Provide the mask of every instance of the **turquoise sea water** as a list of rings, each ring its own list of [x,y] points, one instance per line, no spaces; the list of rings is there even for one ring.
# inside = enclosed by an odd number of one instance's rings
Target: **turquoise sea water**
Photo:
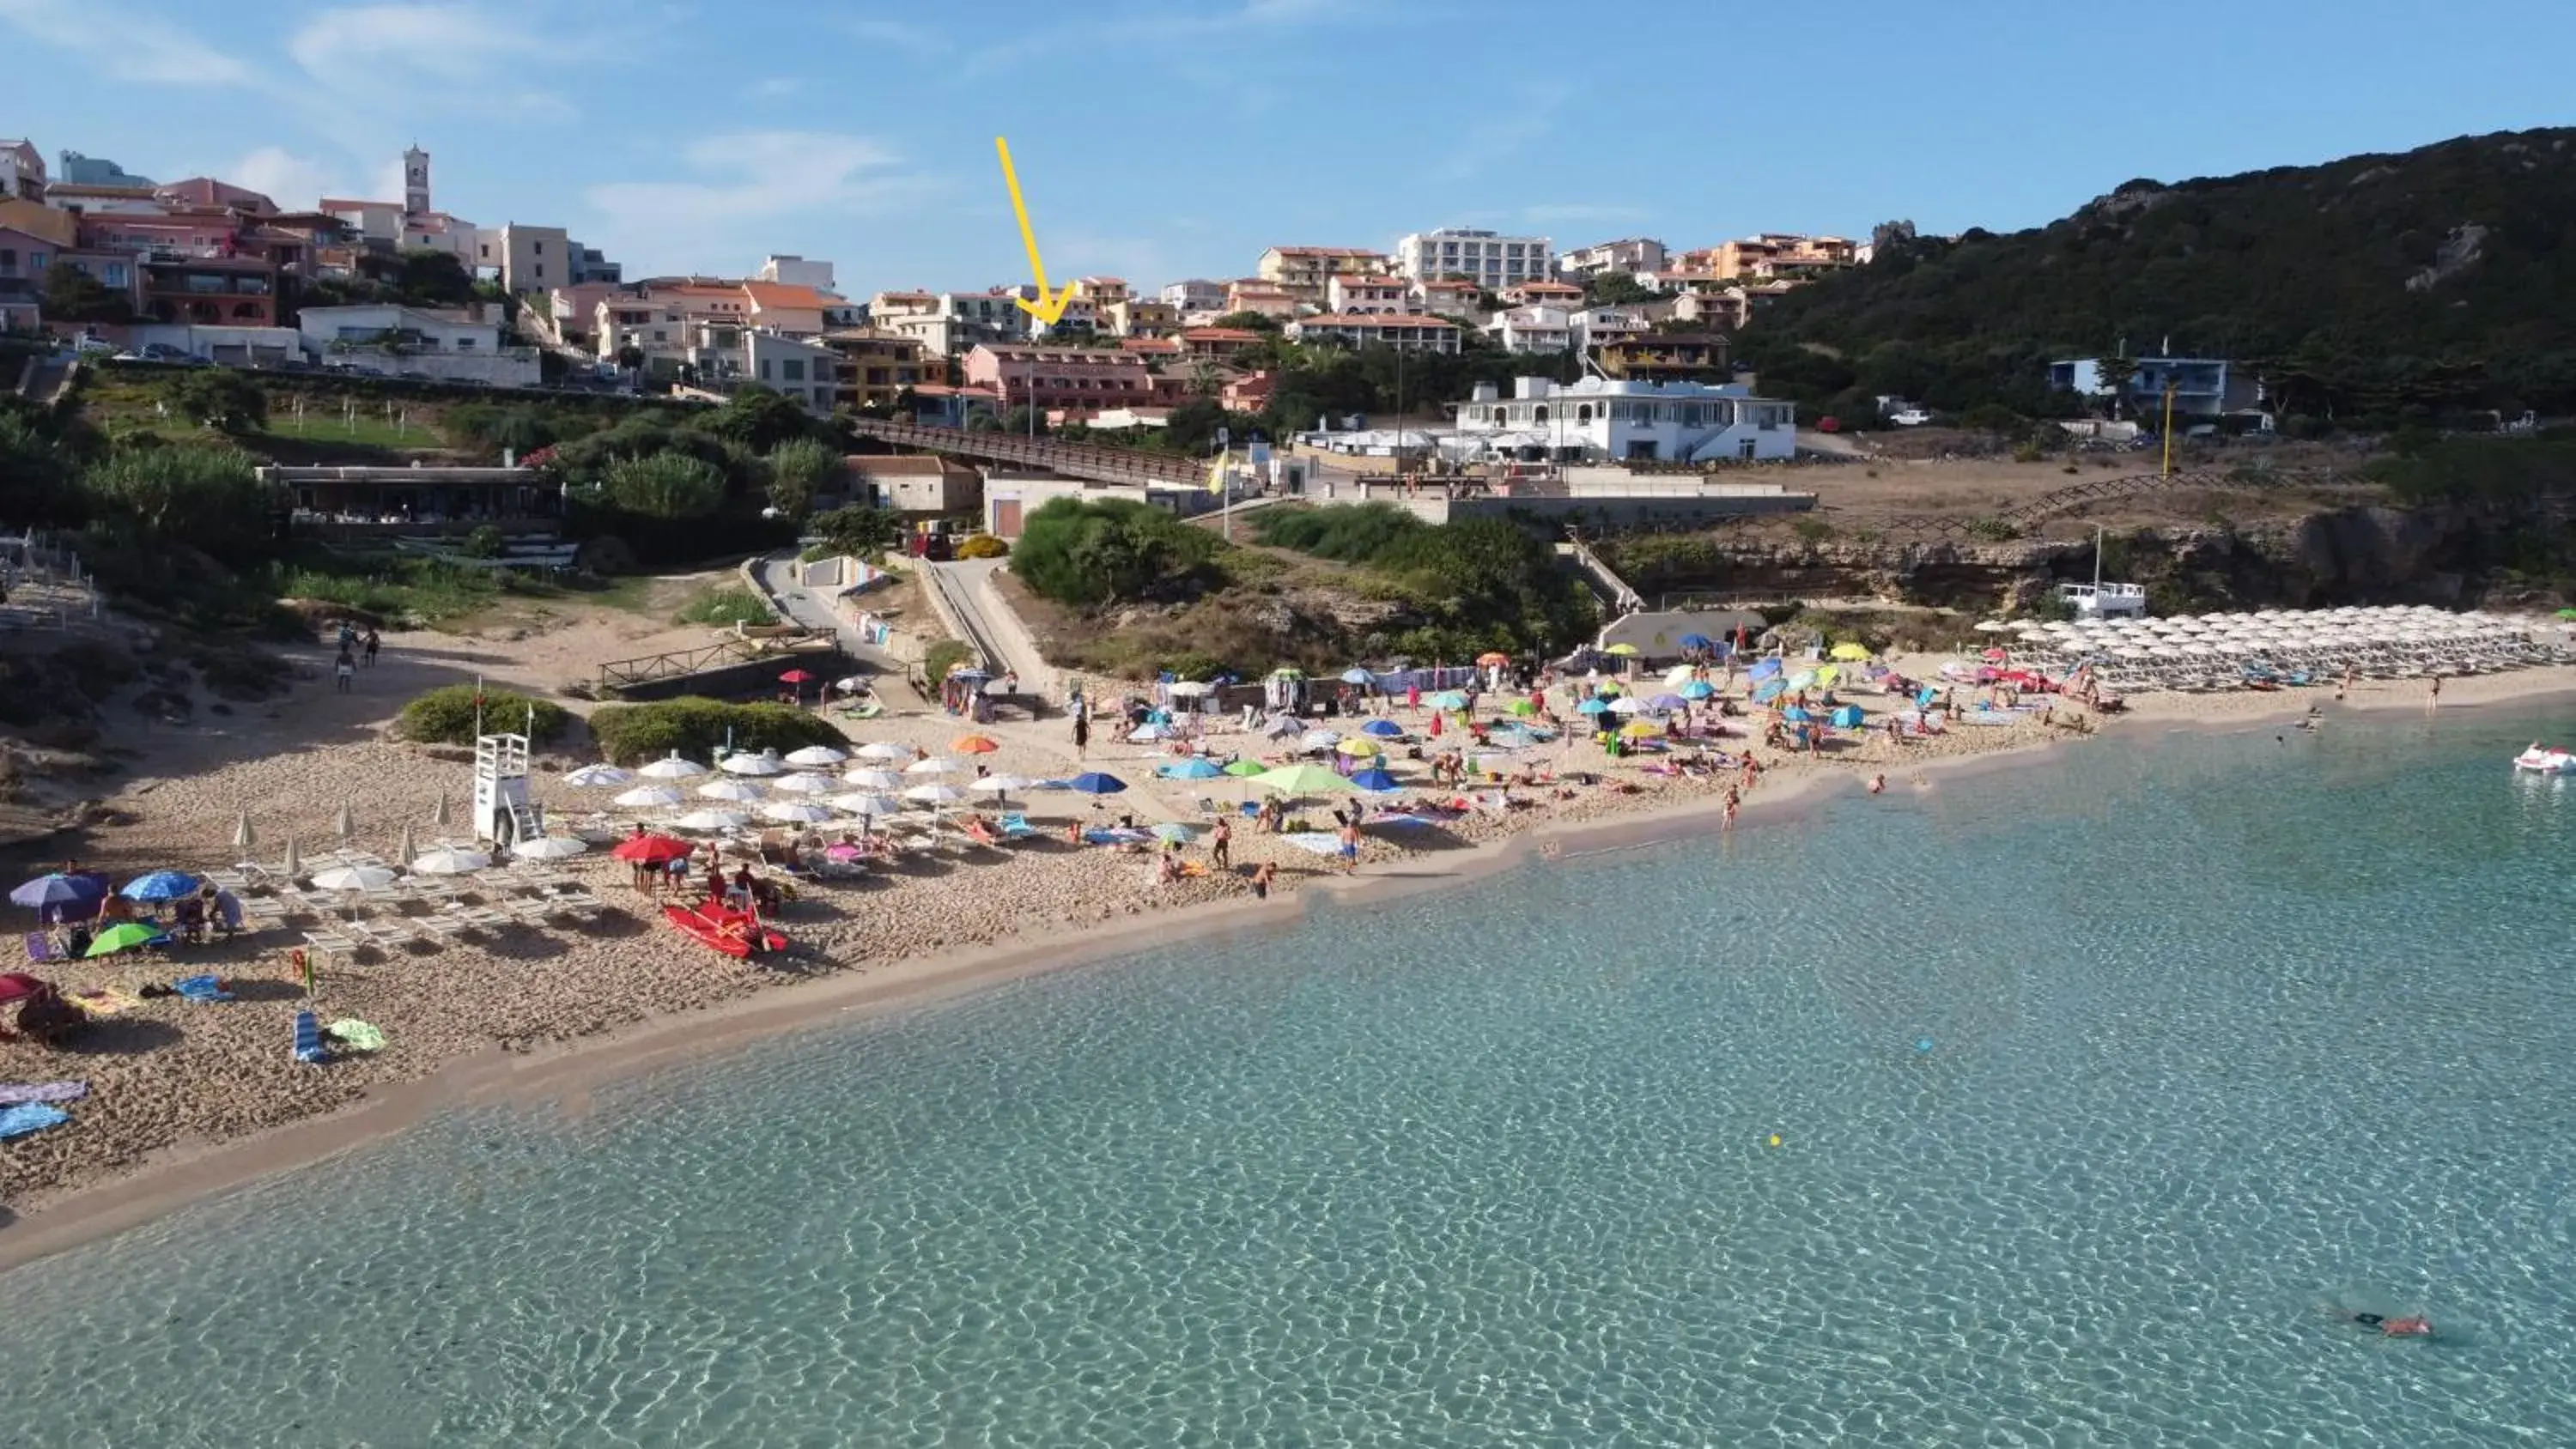
[[[578,1118],[539,1108],[478,1111],[0,1278],[0,1360],[16,1380],[0,1446],[867,1445],[2576,1444],[2576,961],[2568,950],[2576,789],[2512,777],[2503,760],[2545,727],[2528,716],[2457,716],[2293,734],[2098,742],[2034,769],[1953,780],[1928,797],[1850,798],[1735,838],[1576,859],[1382,907],[1328,909],[1300,930],[1067,972],[899,1018],[836,1027],[601,1089]],[[2326,1317],[2321,1305],[2432,1314],[2437,1341],[2387,1342]]]

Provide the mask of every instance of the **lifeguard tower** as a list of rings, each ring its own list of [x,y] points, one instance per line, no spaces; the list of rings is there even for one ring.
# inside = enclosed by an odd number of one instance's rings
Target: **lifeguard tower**
[[[478,842],[488,842],[501,849],[545,834],[542,809],[533,798],[530,779],[530,740],[526,734],[478,734],[476,749],[473,810]]]

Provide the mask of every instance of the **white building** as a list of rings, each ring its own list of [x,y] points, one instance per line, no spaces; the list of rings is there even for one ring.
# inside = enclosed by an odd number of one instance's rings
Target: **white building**
[[[503,386],[535,386],[541,378],[536,348],[502,346],[498,322],[486,320],[480,310],[431,310],[392,304],[302,308],[297,321],[305,349],[327,365],[342,364],[360,371],[389,375],[409,374],[446,381],[474,381]]]
[[[816,291],[838,295],[834,277],[834,264],[828,260],[809,260],[793,254],[774,254],[765,258],[753,280],[812,288]]]
[[[478,228],[473,269],[498,281],[506,291],[516,294],[547,290],[574,283],[575,249],[565,229],[512,223],[496,228]]]
[[[1573,249],[1562,254],[1557,261],[1558,270],[1569,278],[1591,277],[1613,272],[1635,274],[1662,270],[1666,261],[1666,248],[1659,240],[1648,238],[1630,238]]]
[[[1395,259],[1397,269],[1412,280],[1423,281],[1445,276],[1465,277],[1492,292],[1519,281],[1552,276],[1554,268],[1550,239],[1543,237],[1504,237],[1490,230],[1444,229],[1404,236],[1397,245]]]
[[[1571,315],[1566,309],[1546,306],[1522,306],[1496,313],[1483,330],[1507,351],[1518,353],[1557,353],[1569,350],[1574,345]]]
[[[1418,310],[1412,299],[1410,284],[1403,279],[1380,274],[1336,274],[1328,277],[1325,288],[1326,312],[1347,315],[1400,313]]]
[[[1571,384],[1522,376],[1507,401],[1493,384],[1479,384],[1458,411],[1457,428],[1443,450],[1470,459],[1589,461],[1670,461],[1695,463],[1787,460],[1797,451],[1793,404],[1756,397],[1737,384],[1655,383],[1586,378]]]
[[[1222,312],[1226,306],[1227,283],[1205,279],[1188,279],[1167,284],[1160,289],[1159,298],[1182,313],[1205,312]]]
[[[1296,342],[1327,342],[1352,347],[1384,346],[1400,351],[1458,352],[1461,348],[1458,326],[1445,320],[1421,314],[1326,314],[1295,319],[1284,327],[1285,336]]]
[[[42,200],[46,193],[48,177],[42,155],[30,140],[23,139],[0,140],[0,199]]]
[[[1576,344],[1588,349],[1597,348],[1605,343],[1644,334],[1651,330],[1651,320],[1637,309],[1620,307],[1598,307],[1574,312],[1570,320]]]

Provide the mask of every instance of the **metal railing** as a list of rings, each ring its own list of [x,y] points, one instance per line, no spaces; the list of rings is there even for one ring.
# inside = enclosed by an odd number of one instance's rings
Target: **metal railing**
[[[1071,477],[1112,483],[1196,483],[1204,478],[1204,464],[1187,459],[1155,456],[1126,449],[1032,439],[1001,432],[967,430],[862,418],[853,421],[853,433],[890,444],[993,461],[1037,466]]]

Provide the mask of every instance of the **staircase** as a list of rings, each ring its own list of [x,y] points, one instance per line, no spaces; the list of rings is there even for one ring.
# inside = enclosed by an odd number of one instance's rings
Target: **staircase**
[[[513,831],[510,843],[539,838],[545,834],[542,807],[533,803],[515,802],[508,807]]]

